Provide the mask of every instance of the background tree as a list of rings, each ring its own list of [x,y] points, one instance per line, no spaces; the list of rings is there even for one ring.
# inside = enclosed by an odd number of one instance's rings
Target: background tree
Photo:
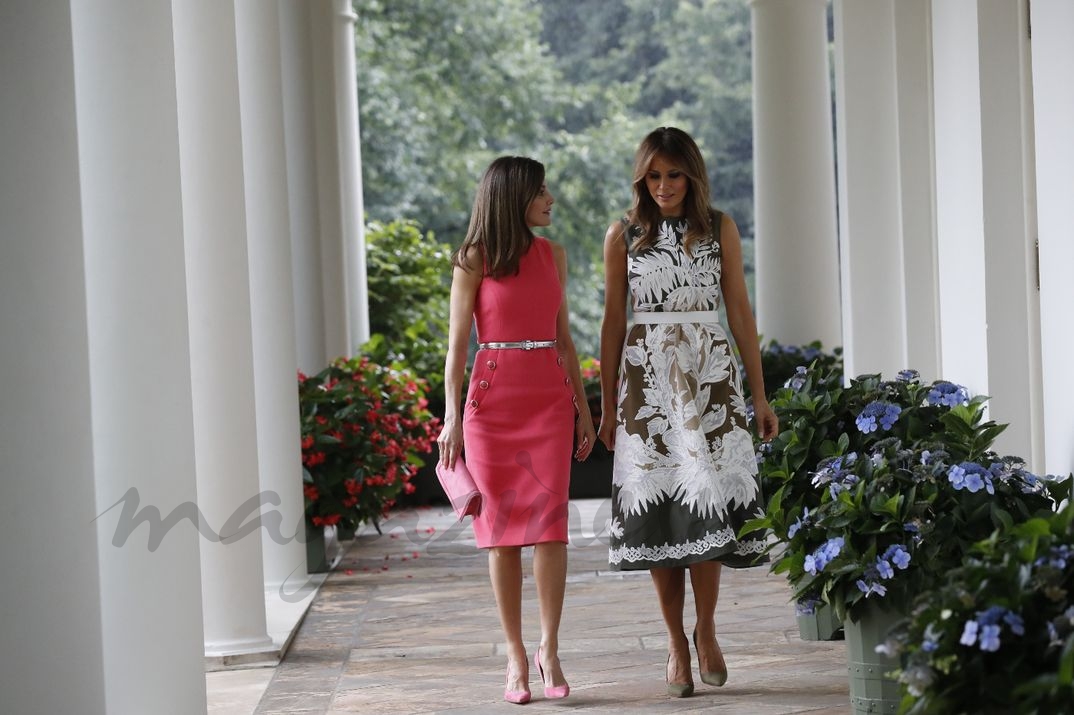
[[[629,207],[632,157],[639,140],[655,126],[678,125],[696,137],[709,163],[714,205],[731,213],[743,234],[748,274],[752,255],[752,141],[749,10],[745,0],[502,0],[355,0],[365,202],[369,218],[382,222],[410,217],[452,247],[462,240],[476,183],[489,160],[500,154],[530,155],[546,164],[549,186],[557,201],[548,236],[567,247],[571,274],[568,290],[574,336],[581,353],[597,353],[603,292],[602,241],[606,227]]]

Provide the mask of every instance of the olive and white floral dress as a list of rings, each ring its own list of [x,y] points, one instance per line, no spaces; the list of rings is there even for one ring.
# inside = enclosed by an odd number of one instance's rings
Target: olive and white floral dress
[[[715,213],[712,239],[694,244],[691,255],[684,250],[685,219],[663,219],[655,246],[636,252],[629,248],[641,231],[637,226],[628,228],[627,269],[635,322],[627,332],[620,369],[613,475],[609,564],[615,570],[633,570],[686,565],[716,559],[730,566],[755,565],[766,544],[761,531],[739,540],[737,532],[747,520],[763,514],[757,467],[737,363],[722,325],[714,318],[720,306],[721,259],[718,232],[722,214]]]

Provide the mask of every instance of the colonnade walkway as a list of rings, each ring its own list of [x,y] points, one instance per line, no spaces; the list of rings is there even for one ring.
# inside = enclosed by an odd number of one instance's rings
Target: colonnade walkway
[[[666,636],[648,572],[621,573],[608,570],[606,541],[602,535],[610,507],[608,499],[571,501],[571,540],[560,655],[572,692],[566,700],[545,701],[535,667],[529,668],[533,701],[523,707],[502,701],[505,661],[499,623],[487,571],[487,554],[475,547],[468,519],[460,526],[446,507],[423,507],[393,513],[381,526],[383,535],[368,527],[358,534],[314,601],[284,661],[275,669],[255,711],[259,715],[302,713],[437,713],[642,712],[846,715],[850,710],[844,642],[801,641],[786,580],[762,567],[745,570],[724,569],[717,616],[717,633],[730,671],[727,684],[719,689],[701,684],[693,654],[696,691],[692,698],[670,699],[665,691]],[[524,551],[523,621],[527,648],[531,658],[539,640],[538,610],[529,550]],[[693,628],[693,603],[688,595],[686,628]]]

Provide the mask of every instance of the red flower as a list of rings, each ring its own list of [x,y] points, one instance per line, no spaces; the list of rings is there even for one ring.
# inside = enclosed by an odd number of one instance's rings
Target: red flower
[[[312,501],[316,501],[319,497],[319,493],[316,487],[310,484],[306,484],[303,488],[304,493],[306,498]]]

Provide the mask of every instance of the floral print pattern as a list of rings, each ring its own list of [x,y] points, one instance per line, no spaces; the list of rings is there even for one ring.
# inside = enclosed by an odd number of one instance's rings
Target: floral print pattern
[[[745,521],[761,515],[759,477],[738,370],[725,330],[719,323],[642,323],[635,323],[627,334],[621,362],[614,464],[609,563],[616,569],[645,569],[718,559],[732,566],[754,565],[766,546],[763,538],[740,540],[735,536]],[[683,246],[687,225],[682,219],[663,220],[654,247],[628,253],[628,280],[635,312],[717,311],[720,306],[720,247],[716,237],[697,243],[688,255]]]

